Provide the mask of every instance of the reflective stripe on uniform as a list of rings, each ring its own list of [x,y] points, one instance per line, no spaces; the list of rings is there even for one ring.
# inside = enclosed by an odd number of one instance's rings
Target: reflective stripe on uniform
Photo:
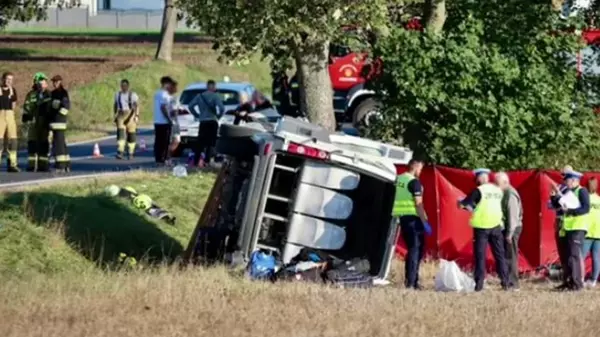
[[[297,83],[294,83],[290,84],[290,87],[293,88],[298,88],[299,86],[299,84]]]
[[[66,130],[67,126],[67,124],[65,123],[50,123],[49,125],[51,130]]]
[[[272,100],[272,101],[271,103],[276,106],[278,106],[282,104],[277,100]]]
[[[589,214],[584,215],[572,216],[565,215],[564,221],[563,228],[566,232],[573,231],[577,231],[581,230],[586,231],[588,230],[589,220]],[[577,187],[574,192],[578,197],[581,190],[581,187]]]
[[[52,108],[55,109],[59,109],[61,104],[61,100],[56,99],[52,101]]]
[[[55,161],[58,162],[66,162],[70,161],[70,156],[68,155],[58,155],[55,157]]]
[[[502,224],[503,215],[502,208],[503,191],[495,185],[488,183],[478,186],[481,195],[481,199],[475,208],[471,221],[472,228],[485,229],[490,229],[498,226]]]
[[[397,177],[396,187],[396,191],[392,214],[394,216],[418,215],[416,208],[414,197],[408,189],[409,183],[417,177],[409,173],[404,173]]]
[[[59,113],[63,115],[67,115],[69,111],[68,109],[64,108],[60,108],[59,111]]]

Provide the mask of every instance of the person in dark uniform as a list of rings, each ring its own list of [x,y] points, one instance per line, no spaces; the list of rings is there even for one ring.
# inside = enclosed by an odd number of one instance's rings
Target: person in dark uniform
[[[300,110],[300,100],[299,85],[298,72],[296,72],[289,82],[290,98],[290,113],[297,117],[299,117],[303,115]]]
[[[476,181],[478,186],[464,199],[458,202],[459,207],[473,212],[471,220],[471,225],[474,230],[474,262],[475,268],[474,273],[475,285],[475,291],[479,291],[483,290],[486,268],[486,250],[489,242],[495,261],[497,274],[501,281],[501,285],[504,290],[509,290],[509,280],[504,248],[503,222],[502,201],[504,193],[499,187],[489,182],[489,176],[490,170],[486,169],[478,169],[474,171]]]
[[[272,73],[273,81],[272,85],[273,91],[272,97],[273,99],[273,104],[281,115],[286,116],[296,117],[296,116],[291,109],[289,81],[287,74],[282,71]]]
[[[45,74],[39,72],[34,75],[32,89],[26,96],[23,108],[22,122],[30,124],[28,132],[28,162],[27,171],[48,172],[49,170],[49,123],[48,118],[50,113],[51,103],[51,94],[48,88],[47,78]]]
[[[67,117],[70,107],[70,101],[68,92],[64,87],[62,83],[62,78],[60,75],[56,75],[51,79],[54,89],[51,93],[51,99],[52,97],[49,119],[50,121],[49,126],[52,133],[52,147],[55,159],[55,167],[57,171],[67,172],[70,171],[70,157],[66,141]]]
[[[584,285],[584,280],[582,266],[582,245],[585,239],[589,223],[588,215],[590,210],[590,200],[589,193],[585,187],[580,186],[580,180],[583,174],[575,171],[568,171],[564,176],[567,187],[567,191],[562,195],[565,196],[569,193],[573,193],[577,198],[579,203],[575,208],[567,204],[560,199],[559,202],[564,213],[563,227],[562,229],[565,233],[566,243],[568,250],[568,254],[566,268],[563,272],[567,274],[569,282],[564,290],[578,291],[583,289]]]
[[[252,96],[251,100],[241,105],[236,109],[234,111],[235,118],[233,124],[238,126],[240,122],[243,121],[249,122],[250,120],[249,116],[250,113],[267,109],[272,109],[273,105],[261,92],[255,91]]]
[[[559,260],[562,270],[562,283],[555,290],[563,290],[568,289],[571,283],[569,274],[565,272],[567,268],[568,260],[568,246],[566,238],[566,234],[563,228],[564,216],[564,212],[559,202],[562,195],[567,192],[568,186],[567,188],[565,174],[573,170],[571,166],[565,166],[562,171],[563,183],[559,185],[555,184],[552,185],[552,189],[549,207],[555,210],[556,215],[555,224],[555,238]]]
[[[392,215],[394,217],[399,217],[401,235],[407,247],[407,253],[405,263],[405,287],[412,289],[421,289],[419,282],[419,268],[425,252],[425,234],[431,234],[431,226],[429,225],[423,203],[423,189],[418,177],[420,176],[423,166],[423,162],[419,160],[411,159],[408,165],[408,171],[398,176],[396,184],[396,193]]]

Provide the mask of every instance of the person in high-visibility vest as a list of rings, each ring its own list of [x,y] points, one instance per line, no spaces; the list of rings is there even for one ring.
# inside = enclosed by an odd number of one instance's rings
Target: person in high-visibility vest
[[[583,289],[582,250],[582,245],[586,235],[589,225],[590,198],[587,189],[580,185],[580,180],[583,174],[575,171],[570,171],[565,174],[565,181],[568,189],[564,196],[568,198],[568,193],[573,193],[577,198],[579,205],[569,205],[565,202],[561,202],[561,206],[565,215],[563,225],[568,248],[568,255],[566,267],[563,272],[567,274],[570,282],[561,289],[566,290],[577,291]]]
[[[557,288],[558,291],[569,287],[570,281],[569,275],[564,271],[568,262],[568,245],[565,232],[563,229],[564,217],[564,212],[559,202],[561,195],[567,192],[568,186],[567,188],[565,174],[573,170],[571,166],[567,165],[562,170],[563,183],[559,185],[553,183],[550,200],[550,208],[554,210],[556,214],[555,225],[555,239],[560,263],[563,270],[562,277],[562,283]]]
[[[591,251],[592,263],[592,272],[591,277],[587,285],[590,287],[595,287],[598,279],[600,276],[600,195],[598,195],[598,180],[595,178],[591,178],[588,183],[590,207],[589,220],[589,226],[586,238],[583,245],[582,256],[584,260]]]
[[[474,230],[474,267],[475,291],[482,291],[484,286],[486,263],[486,250],[489,242],[496,266],[496,271],[501,281],[501,285],[504,290],[510,289],[504,246],[502,201],[504,193],[499,187],[489,182],[489,176],[490,170],[486,169],[478,169],[474,171],[476,181],[478,186],[464,199],[458,202],[459,207],[473,212],[471,219],[471,225]]]
[[[431,234],[431,228],[427,220],[427,216],[423,204],[423,188],[418,178],[423,168],[423,162],[419,160],[411,159],[408,165],[408,171],[402,174],[397,177],[395,198],[392,216],[399,218],[401,234],[407,248],[407,253],[405,263],[405,287],[417,290],[421,288],[419,282],[419,271],[420,263],[424,255],[425,249],[424,234]]]

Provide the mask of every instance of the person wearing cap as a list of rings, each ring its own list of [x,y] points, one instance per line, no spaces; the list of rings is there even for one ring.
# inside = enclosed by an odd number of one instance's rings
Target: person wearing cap
[[[15,119],[15,113],[17,98],[17,92],[13,86],[13,81],[14,75],[10,72],[6,72],[2,74],[2,81],[0,89],[0,151],[5,151],[7,154],[7,172],[19,172],[17,157],[18,146],[17,131],[17,127]],[[7,143],[3,143],[6,137]]]
[[[477,187],[464,199],[458,202],[459,207],[473,212],[471,220],[471,225],[474,230],[474,267],[475,291],[482,291],[484,285],[486,265],[486,250],[489,242],[496,266],[496,271],[501,281],[501,285],[504,290],[508,290],[510,286],[505,258],[503,227],[503,222],[502,201],[504,193],[499,187],[489,182],[490,169],[478,169],[474,171]]]
[[[566,234],[563,229],[564,213],[559,201],[563,194],[567,192],[568,188],[566,184],[565,174],[573,170],[572,166],[566,165],[561,171],[563,182],[559,184],[552,183],[551,188],[552,188],[549,206],[556,212],[555,225],[555,240],[560,264],[563,271],[561,275],[562,277],[562,283],[557,288],[557,290],[563,290],[568,288],[571,284],[570,277],[565,271],[567,267],[568,259],[568,246],[566,238]]]
[[[49,126],[49,117],[51,106],[51,93],[48,88],[48,77],[43,73],[39,72],[34,75],[32,89],[26,96],[23,108],[22,123],[29,123],[28,136],[28,160],[27,171],[32,172],[36,171],[41,172],[49,172],[49,162],[48,158],[50,149],[49,138],[50,133]]]
[[[583,279],[584,281],[582,266],[582,246],[585,239],[589,224],[590,199],[588,190],[580,185],[580,181],[583,175],[582,173],[574,171],[565,172],[565,182],[567,186],[567,191],[564,195],[565,197],[569,193],[573,193],[577,198],[579,205],[569,205],[561,199],[559,202],[564,213],[563,228],[565,235],[568,250],[568,254],[566,267],[563,272],[567,274],[569,282],[563,290],[580,291],[584,286]]]
[[[52,99],[49,120],[49,126],[52,133],[52,147],[55,159],[55,167],[58,172],[66,172],[70,171],[70,157],[66,141],[67,119],[70,107],[70,101],[68,92],[64,87],[62,82],[63,80],[60,75],[56,75],[50,78],[54,89],[52,90],[51,95]]]
[[[423,202],[423,187],[418,179],[424,166],[422,161],[415,159],[411,159],[408,164],[408,171],[398,176],[396,182],[396,191],[393,209],[392,216],[399,219],[401,235],[406,245],[407,251],[405,262],[405,286],[410,289],[418,290],[422,288],[419,283],[419,268],[425,252],[425,234],[431,234],[431,227],[428,222]]]
[[[134,155],[136,143],[137,123],[139,119],[139,107],[138,103],[139,99],[138,95],[129,89],[130,82],[126,79],[122,79],[120,85],[120,90],[115,94],[113,108],[114,118],[117,128],[117,150],[116,159],[124,159],[126,145],[128,159],[131,159]]]

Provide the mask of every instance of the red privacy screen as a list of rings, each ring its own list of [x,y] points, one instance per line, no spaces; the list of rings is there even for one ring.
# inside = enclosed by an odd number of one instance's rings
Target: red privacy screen
[[[426,238],[427,254],[434,258],[454,260],[463,267],[471,269],[473,261],[472,229],[469,224],[470,212],[457,208],[457,200],[464,198],[476,186],[472,171],[438,166],[424,168],[420,180],[424,188],[424,202],[429,221],[433,229],[433,234]],[[512,184],[518,191],[522,200],[524,212],[523,229],[519,245],[520,252],[519,261],[519,267],[522,272],[530,271],[542,266],[557,262],[558,258],[554,237],[554,228],[555,214],[548,206],[552,181],[559,183],[562,179],[559,171],[528,170],[507,172]],[[402,256],[407,252],[400,237],[397,246],[397,252]],[[586,184],[590,177],[595,176],[600,179],[600,173],[591,172],[585,174],[582,183]],[[491,253],[488,248],[488,269],[493,269],[493,261]],[[404,172],[406,167],[398,167],[398,173]]]

